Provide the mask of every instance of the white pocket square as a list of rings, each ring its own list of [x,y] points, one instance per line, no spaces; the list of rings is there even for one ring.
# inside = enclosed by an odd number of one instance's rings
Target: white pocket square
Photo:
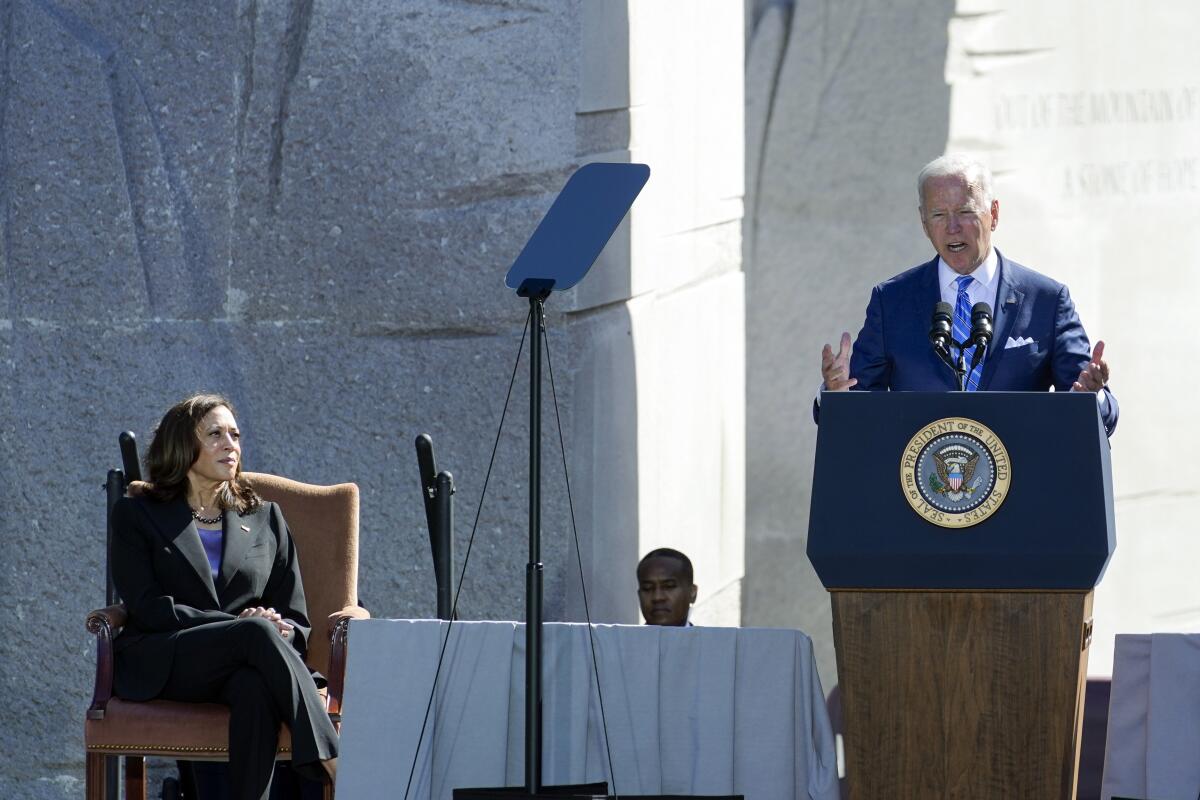
[[[1009,349],[1021,347],[1035,343],[1031,337],[1019,337],[1015,339],[1009,336],[1005,345],[1005,349]]]

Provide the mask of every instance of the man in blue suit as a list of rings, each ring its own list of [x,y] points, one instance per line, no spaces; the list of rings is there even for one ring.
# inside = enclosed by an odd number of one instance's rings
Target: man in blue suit
[[[999,219],[999,202],[993,197],[991,175],[984,165],[961,156],[943,156],[923,167],[918,179],[921,223],[938,256],[873,288],[864,324],[851,348],[850,333],[843,333],[837,354],[826,344],[821,358],[825,391],[862,390],[930,391],[959,389],[955,374],[936,354],[928,339],[934,305],[942,300],[955,309],[955,340],[966,339],[972,305],[985,301],[994,311],[994,338],[984,358],[968,375],[968,390],[1017,391],[1087,391],[1096,393],[1101,416],[1109,436],[1117,424],[1119,408],[1107,385],[1110,370],[1103,358],[1104,343],[1099,340],[1093,352],[1066,286],[1002,256],[990,243]],[[967,349],[968,366],[974,349]]]

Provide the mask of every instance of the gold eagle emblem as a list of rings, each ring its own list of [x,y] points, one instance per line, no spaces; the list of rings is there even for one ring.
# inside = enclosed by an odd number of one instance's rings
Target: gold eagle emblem
[[[971,496],[977,487],[972,482],[980,454],[961,444],[953,444],[937,452],[931,454],[934,462],[939,484],[934,486],[935,490],[956,500],[964,494]]]

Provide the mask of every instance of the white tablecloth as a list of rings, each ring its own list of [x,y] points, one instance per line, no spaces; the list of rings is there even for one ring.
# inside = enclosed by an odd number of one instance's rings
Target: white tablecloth
[[[838,796],[834,742],[808,636],[794,630],[631,626],[595,626],[595,643],[617,790],[623,793],[744,794],[747,800],[835,800]],[[524,625],[506,622],[455,622],[409,798],[413,800],[449,800],[453,787],[523,786],[524,666]],[[445,631],[444,621],[372,620],[351,622],[337,794],[340,800],[403,798]],[[544,643],[544,782],[552,784],[613,781],[608,771],[586,624],[546,624]]]
[[[1200,795],[1200,635],[1170,634],[1116,636],[1102,796],[1103,800],[1118,797],[1148,798],[1154,800],[1196,800]]]

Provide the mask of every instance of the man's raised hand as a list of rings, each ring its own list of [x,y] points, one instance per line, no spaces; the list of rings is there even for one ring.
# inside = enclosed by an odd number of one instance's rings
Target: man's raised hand
[[[830,344],[825,344],[822,353],[822,373],[825,391],[846,391],[857,384],[857,379],[850,377],[849,370],[849,362],[852,348],[850,333],[842,332],[839,350],[835,356]],[[1102,344],[1098,346],[1102,350]]]
[[[1093,351],[1091,359],[1087,365],[1082,369],[1078,378],[1072,388],[1076,391],[1100,392],[1109,380],[1109,366],[1103,359],[1105,345],[1103,341],[1098,341]]]

